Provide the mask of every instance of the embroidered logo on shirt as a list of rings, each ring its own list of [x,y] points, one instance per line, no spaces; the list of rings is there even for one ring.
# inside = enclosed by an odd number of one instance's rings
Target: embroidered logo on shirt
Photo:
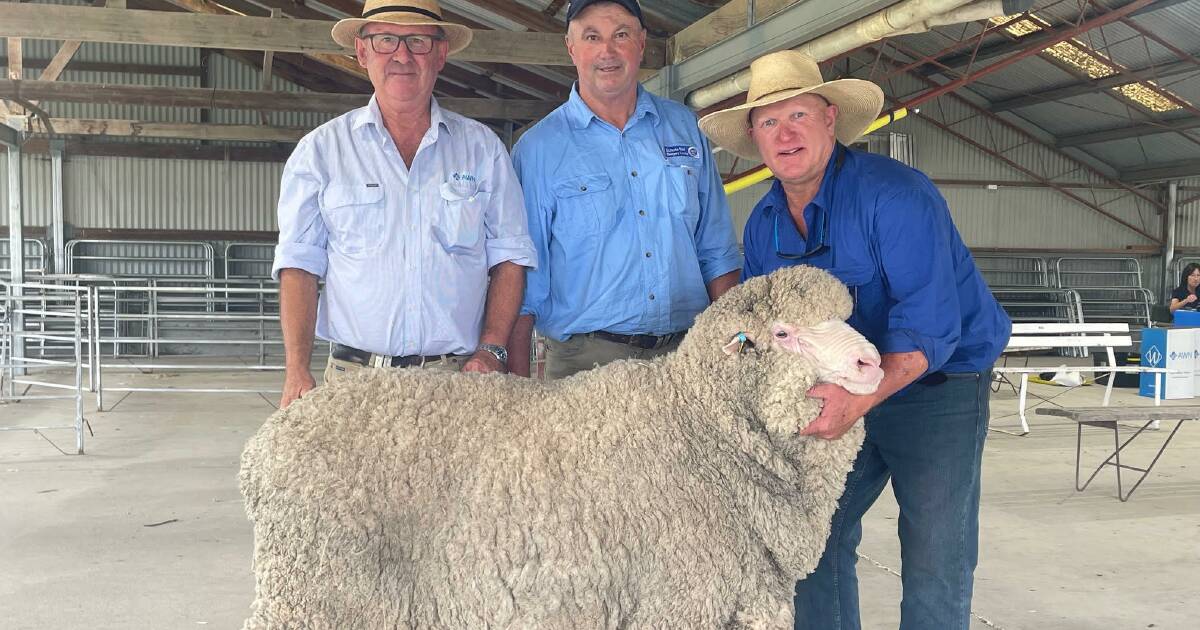
[[[695,146],[685,145],[669,145],[663,147],[664,151],[665,157],[669,158],[678,157],[691,157],[695,158],[699,156],[699,152]]]
[[[476,181],[474,174],[470,173],[458,172],[456,171],[451,174],[452,179],[456,182],[472,182],[472,183]]]

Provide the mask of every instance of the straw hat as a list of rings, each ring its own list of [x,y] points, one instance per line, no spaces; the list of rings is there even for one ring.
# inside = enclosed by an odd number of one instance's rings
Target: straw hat
[[[354,48],[354,40],[362,26],[371,22],[408,26],[439,26],[444,29],[449,45],[449,54],[453,54],[465,49],[472,39],[473,31],[469,28],[459,24],[444,21],[437,0],[366,0],[361,18],[342,19],[333,26],[332,37],[335,42],[346,48]]]
[[[768,105],[807,93],[819,94],[839,109],[834,130],[836,137],[842,144],[849,144],[861,136],[879,115],[885,99],[882,90],[871,82],[855,79],[843,79],[824,82],[815,59],[797,51],[785,50],[765,55],[753,61],[750,67],[750,84],[745,104],[712,113],[700,119],[699,126],[717,145],[741,157],[757,160],[760,156],[754,141],[748,134],[750,109]]]

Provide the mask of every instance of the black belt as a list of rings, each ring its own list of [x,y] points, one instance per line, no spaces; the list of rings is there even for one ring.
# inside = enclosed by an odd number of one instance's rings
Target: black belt
[[[394,356],[380,355],[361,350],[331,341],[331,356],[336,359],[355,363],[369,367],[413,367],[442,360],[446,356],[457,356],[455,355],[444,355],[424,356],[420,355]]]
[[[622,344],[633,346],[642,349],[657,349],[663,347],[680,338],[686,333],[678,332],[660,336],[646,335],[628,335],[612,333],[605,331],[596,331],[587,334],[587,336]]]
[[[936,371],[925,376],[917,381],[917,383],[927,386],[936,386],[945,383],[948,379],[947,373],[940,371]]]

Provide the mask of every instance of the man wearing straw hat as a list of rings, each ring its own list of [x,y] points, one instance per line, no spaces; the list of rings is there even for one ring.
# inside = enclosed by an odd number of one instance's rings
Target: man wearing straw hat
[[[727,205],[707,141],[697,128],[695,115],[684,106],[647,93],[637,81],[647,37],[641,9],[636,0],[573,0],[568,4],[566,46],[580,77],[568,101],[523,135],[514,150],[514,162],[525,191],[531,233],[541,265],[529,274],[528,289],[512,344],[523,357],[533,325],[547,339],[546,376],[556,379],[622,358],[651,358],[674,350],[697,314],[737,281],[740,262]]]
[[[375,88],[369,104],[326,123],[301,140],[284,169],[278,208],[280,233],[272,274],[280,281],[281,315],[287,367],[281,408],[316,385],[308,369],[315,334],[332,342],[326,382],[347,371],[364,367],[418,367],[483,372],[504,370],[507,356],[505,347],[523,295],[525,268],[537,264],[524,215],[523,198],[504,144],[484,125],[440,108],[431,93],[448,56],[466,48],[473,32],[466,27],[444,21],[436,0],[367,0],[361,18],[339,20],[332,30],[333,40],[355,52]],[[318,300],[317,282],[325,279],[325,289]]]
[[[861,520],[890,479],[900,510],[898,530],[903,558],[901,629],[967,629],[977,548],[981,457],[987,428],[990,369],[1006,344],[1012,324],[985,284],[952,221],[945,199],[925,175],[892,159],[847,148],[877,118],[883,103],[883,92],[871,82],[849,79],[824,82],[815,61],[793,50],[769,54],[752,63],[747,103],[703,117],[699,125],[717,144],[744,158],[761,159],[777,179],[754,209],[744,231],[744,279],[786,266],[808,264],[829,270],[849,287],[855,303],[850,323],[880,349],[885,377],[876,394],[858,397],[833,384],[817,385],[808,394],[825,402],[822,413],[803,433],[821,438],[837,438],[865,414],[866,439],[842,495],[824,555],[814,573],[797,584],[795,628],[859,628],[856,548],[861,537]]]

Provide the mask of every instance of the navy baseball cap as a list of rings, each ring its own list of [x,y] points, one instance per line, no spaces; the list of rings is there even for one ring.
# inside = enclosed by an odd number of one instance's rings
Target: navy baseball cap
[[[599,2],[611,2],[624,8],[631,14],[636,17],[643,28],[645,28],[645,21],[639,4],[637,0],[571,0],[567,6],[566,19],[567,24],[586,8]]]

